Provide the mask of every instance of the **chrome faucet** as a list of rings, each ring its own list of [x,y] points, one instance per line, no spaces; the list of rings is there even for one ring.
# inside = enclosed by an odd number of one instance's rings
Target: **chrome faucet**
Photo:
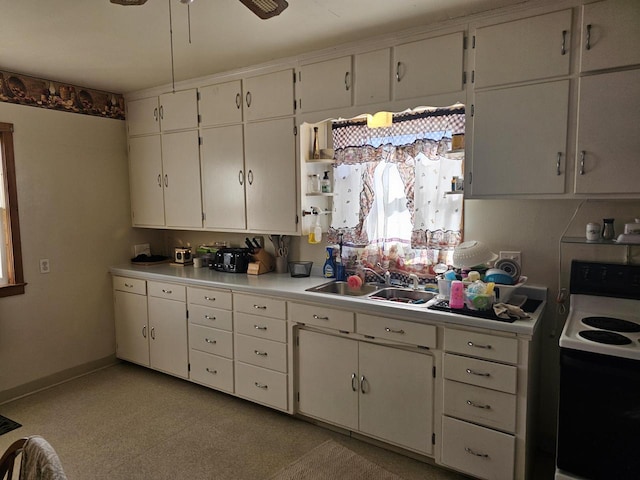
[[[380,281],[382,283],[388,286],[392,285],[391,284],[391,275],[389,271],[387,269],[384,273],[384,275],[380,275],[379,273],[372,269],[367,267],[361,267],[361,268],[363,272],[368,272],[366,271],[373,273]]]

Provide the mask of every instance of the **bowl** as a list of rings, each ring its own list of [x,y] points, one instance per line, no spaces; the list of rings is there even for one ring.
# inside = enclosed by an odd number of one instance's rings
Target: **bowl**
[[[290,261],[288,264],[291,277],[297,278],[308,277],[310,276],[311,270],[313,263],[312,261]]]
[[[483,294],[471,293],[465,290],[465,304],[470,310],[479,311],[485,311],[490,310],[495,302],[495,293],[487,294]]]
[[[454,249],[453,256],[453,266],[457,268],[472,267],[485,264],[494,261],[498,258],[498,255],[492,252],[484,243],[475,240],[461,243]]]

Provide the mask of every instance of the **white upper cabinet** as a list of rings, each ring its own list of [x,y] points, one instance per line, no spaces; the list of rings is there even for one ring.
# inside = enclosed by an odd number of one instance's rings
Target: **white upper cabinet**
[[[595,70],[640,64],[640,5],[638,0],[607,0],[583,5],[581,57],[581,71],[585,72]]]
[[[243,116],[242,105],[243,101],[242,96],[242,82],[239,80],[206,86],[199,89],[199,108],[201,123],[201,127],[238,123],[242,122]]]
[[[133,136],[160,132],[159,115],[159,105],[157,96],[138,100],[127,102],[127,121],[128,135]]]
[[[298,70],[297,96],[299,103],[300,112],[309,112],[350,106],[352,99],[352,86],[353,78],[351,61],[351,55],[330,60],[304,65]]]
[[[638,160],[640,149],[640,136],[637,131],[640,120],[640,69],[635,69],[581,77],[578,122],[578,133],[575,193],[627,194],[640,192],[640,168]]]
[[[134,226],[164,226],[165,222],[164,215],[164,201],[162,171],[161,139],[159,135],[151,135],[153,136],[136,137],[129,139],[129,175],[132,221]]]
[[[463,32],[455,33],[399,45],[394,48],[394,66],[393,77],[394,99],[399,100],[438,94],[461,91],[463,87],[463,46],[464,36]]]
[[[245,120],[249,121],[277,117],[294,115],[295,111],[294,106],[293,69],[289,69],[281,71],[247,78],[243,80],[244,90],[244,108]]]
[[[385,102],[389,101],[391,84],[390,68],[391,50],[388,48],[378,50],[355,55],[354,62],[354,74],[355,78],[354,93],[356,106]]]
[[[475,94],[473,125],[473,149],[470,173],[470,193],[472,197],[498,195],[557,194],[565,192],[567,130],[569,95],[569,80],[562,80],[553,82],[479,92]]]
[[[198,127],[198,115],[197,94],[195,89],[164,94],[159,97],[153,97],[127,102],[127,123],[129,136],[141,135],[183,129],[193,129]]]
[[[474,72],[474,87],[479,88],[568,75],[570,71],[571,10],[563,10],[547,14],[489,26],[477,28],[474,38],[475,65]]]

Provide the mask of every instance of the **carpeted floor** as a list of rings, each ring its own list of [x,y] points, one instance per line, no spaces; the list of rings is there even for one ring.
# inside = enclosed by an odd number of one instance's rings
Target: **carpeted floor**
[[[231,480],[258,480],[272,477],[329,440],[403,480],[463,480],[465,476],[426,464],[252,403],[179,379],[127,363],[116,365],[17,400],[0,405],[0,412],[23,426],[0,436],[0,452],[4,451],[14,440],[27,435],[41,435],[50,442],[58,454],[69,480],[202,479]]]

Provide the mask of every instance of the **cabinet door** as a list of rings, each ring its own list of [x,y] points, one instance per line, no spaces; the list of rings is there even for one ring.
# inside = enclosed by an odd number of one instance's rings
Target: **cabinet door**
[[[245,180],[243,138],[243,132],[242,125],[227,126],[202,130],[202,144],[201,148],[203,203],[205,215],[205,228],[214,229],[233,229],[242,230],[246,229],[245,203]]]
[[[359,349],[360,395],[359,429],[363,432],[388,441],[428,454],[432,453],[433,411],[433,360],[431,356],[383,346],[360,342]]]
[[[129,138],[129,162],[132,221],[134,226],[164,226],[165,222],[164,211],[162,168],[161,140],[159,135]]]
[[[578,136],[576,186],[576,193],[640,193],[640,169],[638,165],[638,153],[640,149],[640,136],[637,131],[640,120],[640,70],[628,70],[619,72],[582,77],[580,81],[580,98],[578,120]]]
[[[474,83],[477,88],[552,77],[569,74],[570,60],[571,9],[491,26],[478,28],[475,35],[475,56]]]
[[[394,48],[394,98],[398,100],[459,91],[462,91],[463,63],[463,32],[456,33],[400,45]]]
[[[566,153],[569,80],[552,82],[476,93],[473,122],[473,149],[470,187],[472,195],[537,194],[563,193],[565,188]]]
[[[127,121],[128,135],[132,136],[144,134],[157,133],[160,131],[158,97],[152,97],[143,99],[131,101],[127,103]]]
[[[149,366],[149,351],[147,315],[147,299],[146,295],[133,294],[120,291],[114,291],[115,328],[116,332],[116,357],[146,366]]]
[[[583,6],[581,57],[581,71],[586,71],[630,65],[640,64],[640,11],[638,0],[608,0],[588,4]]]
[[[214,85],[207,86],[199,89],[199,111],[202,127],[238,123],[242,122],[242,90],[241,81],[238,80]]]
[[[300,90],[299,98],[301,112],[309,112],[351,106],[352,86],[351,56],[339,58],[302,66],[299,71],[299,82],[297,86]]]
[[[387,102],[390,96],[391,77],[390,70],[391,52],[389,48],[369,52],[355,55],[355,60],[354,73],[355,81],[354,92],[356,105],[364,105],[376,103]]]
[[[245,130],[246,199],[247,203],[247,229],[265,232],[296,233],[296,179],[294,122],[291,118],[246,124]]]
[[[192,89],[173,93],[164,94],[159,97],[160,107],[160,124],[162,132],[182,129],[198,128],[198,116],[197,93],[196,89]]]
[[[248,78],[243,80],[244,88],[244,107],[245,119],[250,121],[274,117],[294,115],[293,70],[289,69],[282,71]]]
[[[171,227],[202,228],[202,209],[200,187],[200,172],[198,134],[196,130],[162,135],[162,151],[165,215],[166,225]]]
[[[358,429],[358,343],[352,340],[304,330],[299,330],[298,335],[299,339],[298,378],[299,412],[354,430]],[[387,412],[378,412],[379,416]]]
[[[149,326],[150,346],[149,350],[150,364],[152,368],[184,378],[188,378],[188,355],[186,305],[184,302],[177,301],[154,297],[148,297]]]

